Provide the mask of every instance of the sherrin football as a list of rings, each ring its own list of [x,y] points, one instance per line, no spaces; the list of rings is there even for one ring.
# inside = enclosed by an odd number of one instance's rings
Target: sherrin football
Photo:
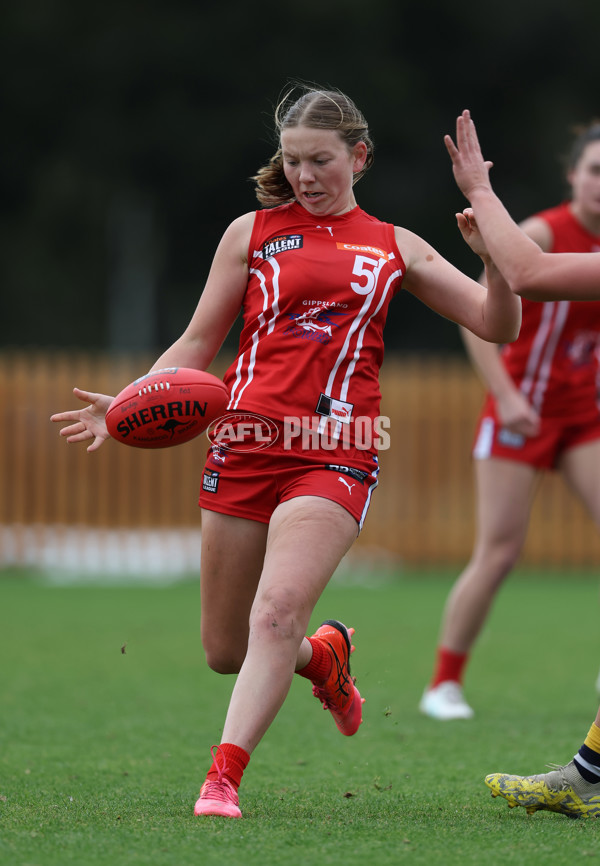
[[[188,368],[177,367],[152,371],[136,380],[125,388],[115,397],[106,414],[106,426],[111,437],[124,444],[135,447],[149,449],[170,447],[187,442],[205,431],[224,411],[229,400],[229,393],[224,383],[217,377],[206,372]]]

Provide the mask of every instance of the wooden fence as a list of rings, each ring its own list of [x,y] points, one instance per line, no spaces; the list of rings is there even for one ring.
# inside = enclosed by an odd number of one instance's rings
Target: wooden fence
[[[190,562],[196,561],[200,516],[196,501],[207,442],[204,436],[176,448],[153,451],[130,449],[110,440],[96,453],[88,454],[84,445],[68,445],[48,418],[52,413],[77,406],[71,387],[75,386],[113,394],[148,369],[154,358],[24,352],[0,354],[0,564],[43,564],[48,546],[77,562],[76,547],[101,564],[107,541],[120,534],[139,533],[147,550],[152,551],[157,538],[177,535],[172,550],[181,552],[182,545],[191,544]],[[470,555],[474,531],[473,479],[470,452],[474,424],[483,390],[471,368],[462,359],[388,358],[382,372],[382,414],[390,419],[391,448],[380,453],[380,483],[355,551],[373,562],[402,561],[412,565],[463,565]],[[538,566],[593,566],[600,562],[600,539],[593,523],[556,475],[546,475],[536,501],[523,562]],[[160,561],[150,552],[150,564]],[[222,375],[225,365],[212,371]]]

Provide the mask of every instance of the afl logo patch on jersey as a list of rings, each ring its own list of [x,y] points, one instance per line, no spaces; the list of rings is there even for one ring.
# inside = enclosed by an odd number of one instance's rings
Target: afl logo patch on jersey
[[[303,236],[299,234],[283,235],[270,239],[263,244],[262,253],[264,259],[275,256],[287,251],[301,249],[303,246]]]

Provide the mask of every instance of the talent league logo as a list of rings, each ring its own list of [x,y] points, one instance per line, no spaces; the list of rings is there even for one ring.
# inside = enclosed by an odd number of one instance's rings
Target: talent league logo
[[[303,247],[303,236],[300,234],[284,235],[273,238],[267,241],[263,244],[262,253],[264,259],[278,255],[283,252],[300,249]]]
[[[205,470],[203,477],[202,488],[204,492],[216,494],[218,492],[219,474],[217,471]]]

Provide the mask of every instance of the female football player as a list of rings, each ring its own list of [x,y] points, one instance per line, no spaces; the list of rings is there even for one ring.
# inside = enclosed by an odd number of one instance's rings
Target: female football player
[[[209,666],[220,673],[237,673],[220,743],[211,749],[213,759],[195,807],[195,814],[241,817],[237,790],[251,755],[283,704],[295,672],[311,681],[314,695],[330,710],[342,735],[355,735],[362,719],[362,699],[350,674],[351,630],[337,620],[326,620],[311,638],[305,635],[314,606],[362,526],[378,476],[376,438],[363,435],[376,427],[380,400],[378,376],[383,356],[383,329],[389,304],[401,288],[484,339],[499,342],[514,341],[520,327],[520,302],[486,256],[487,288],[463,275],[419,236],[367,214],[357,204],[353,186],[373,163],[373,146],[367,122],[352,100],[339,91],[306,88],[297,99],[295,92],[283,99],[276,112],[278,150],[254,178],[261,209],[236,218],[224,233],[196,309],[186,330],[157,360],[155,367],[208,368],[241,309],[244,319],[238,354],[224,378],[231,392],[231,413],[260,413],[278,426],[280,434],[273,446],[259,451],[214,449],[209,452],[200,499],[202,509],[201,620],[202,642]],[[89,406],[52,417],[69,425],[60,432],[71,442],[87,441],[92,452],[108,437],[104,417],[112,398],[76,389],[75,394]]]

